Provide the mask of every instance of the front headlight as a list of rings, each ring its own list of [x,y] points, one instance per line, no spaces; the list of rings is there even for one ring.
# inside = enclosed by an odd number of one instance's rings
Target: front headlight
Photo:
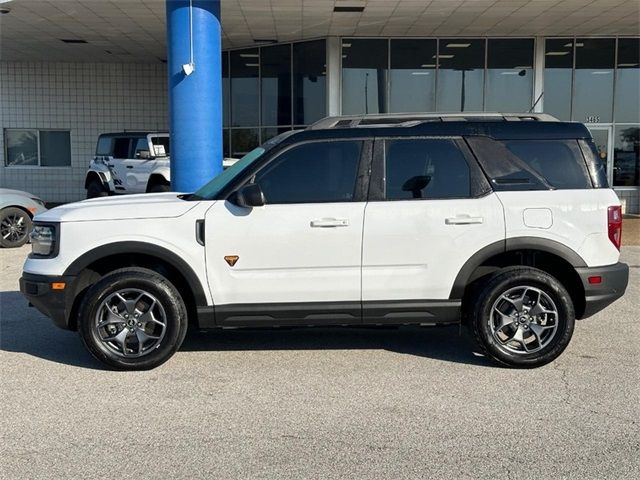
[[[58,246],[59,224],[48,224],[34,223],[34,225],[30,236],[32,247],[32,256],[41,258],[43,257],[50,258],[57,256]]]

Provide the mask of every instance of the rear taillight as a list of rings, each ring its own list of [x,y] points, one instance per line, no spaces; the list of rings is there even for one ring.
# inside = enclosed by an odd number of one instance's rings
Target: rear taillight
[[[609,206],[608,209],[608,236],[611,241],[615,246],[619,251],[621,246],[622,230],[622,215],[621,206]]]

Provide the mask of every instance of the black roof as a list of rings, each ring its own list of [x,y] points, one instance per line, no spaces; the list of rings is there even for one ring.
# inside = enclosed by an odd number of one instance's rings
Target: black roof
[[[488,136],[498,140],[523,139],[571,139],[590,138],[591,134],[582,123],[551,121],[523,121],[515,122],[480,119],[468,120],[461,119],[450,121],[426,121],[414,123],[410,125],[388,125],[348,127],[337,127],[302,130],[284,140],[283,143],[292,143],[306,140],[321,139],[421,136]]]

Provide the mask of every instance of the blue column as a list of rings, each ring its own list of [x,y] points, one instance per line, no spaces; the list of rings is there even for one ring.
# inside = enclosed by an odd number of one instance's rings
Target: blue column
[[[222,100],[220,0],[192,0],[191,21],[189,0],[166,0],[167,33],[167,57],[169,96],[169,121],[171,140],[171,187],[173,191],[193,192],[222,171]],[[192,27],[192,38],[194,71],[188,76],[182,66],[190,63],[190,23]]]

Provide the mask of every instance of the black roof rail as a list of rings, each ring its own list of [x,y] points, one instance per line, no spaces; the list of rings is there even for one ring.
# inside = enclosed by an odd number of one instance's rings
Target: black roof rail
[[[542,113],[510,113],[476,112],[458,112],[454,113],[408,113],[355,115],[327,117],[314,123],[307,128],[311,130],[316,130],[336,128],[375,127],[385,127],[389,126],[402,127],[410,127],[425,122],[435,122],[466,121],[474,122],[507,121],[559,121],[554,116]]]

